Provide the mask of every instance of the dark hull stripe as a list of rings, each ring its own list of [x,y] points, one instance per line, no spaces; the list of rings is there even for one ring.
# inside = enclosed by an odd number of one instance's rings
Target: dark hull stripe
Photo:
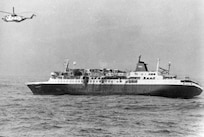
[[[200,95],[202,91],[203,90],[199,88],[194,86],[178,85],[127,85],[92,85],[90,84],[86,86],[82,85],[70,84],[28,84],[28,86],[34,94],[39,95],[61,95],[65,94],[76,95],[145,95],[160,96],[174,98],[192,98],[192,97]]]

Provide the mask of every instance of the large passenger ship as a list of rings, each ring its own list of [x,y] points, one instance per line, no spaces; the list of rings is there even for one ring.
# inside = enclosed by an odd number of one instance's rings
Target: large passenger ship
[[[137,95],[160,96],[174,98],[192,98],[196,96],[200,95],[203,89],[199,84],[189,79],[190,78],[179,79],[174,75],[169,75],[170,67],[170,63],[168,69],[164,69],[159,66],[159,58],[157,64],[156,71],[148,71],[147,64],[141,60],[141,56],[140,55],[138,62],[134,71],[123,71],[116,69],[83,69],[69,68],[69,62],[67,62],[65,71],[61,72],[52,72],[49,80],[44,82],[30,82],[25,84],[32,90],[33,94],[40,95],[62,95],[66,94],[75,95]]]

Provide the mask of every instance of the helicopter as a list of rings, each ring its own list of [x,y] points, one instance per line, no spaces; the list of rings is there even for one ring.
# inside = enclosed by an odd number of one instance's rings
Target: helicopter
[[[3,21],[8,22],[17,22],[18,23],[23,21],[27,19],[31,19],[35,16],[37,15],[33,14],[29,17],[21,16],[22,15],[17,15],[14,10],[14,6],[13,9],[13,13],[8,12],[4,11],[0,11],[0,12],[10,14],[5,16],[2,18]]]

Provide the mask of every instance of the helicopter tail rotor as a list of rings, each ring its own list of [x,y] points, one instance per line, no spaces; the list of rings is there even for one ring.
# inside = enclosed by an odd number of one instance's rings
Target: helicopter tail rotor
[[[30,16],[31,19],[35,16],[37,15],[33,14],[32,14],[31,18]]]

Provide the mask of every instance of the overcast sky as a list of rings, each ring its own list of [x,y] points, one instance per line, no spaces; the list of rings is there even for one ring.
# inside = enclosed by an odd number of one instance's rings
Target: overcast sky
[[[67,57],[71,62],[76,60],[78,68],[118,68],[124,70],[134,70],[139,57],[137,56],[142,55],[142,60],[146,62],[150,70],[155,70],[157,58],[160,58],[162,67],[167,67],[169,60],[172,63],[171,72],[180,76],[189,76],[195,79],[201,79],[204,75],[204,20],[204,3],[200,0],[59,0],[0,0],[0,10],[11,12],[14,5],[16,13],[27,12],[21,15],[30,16],[33,12],[37,15],[35,18],[19,23],[7,23],[0,19],[0,74],[33,75],[46,75],[49,77],[50,72],[54,70],[63,70],[63,63]],[[0,13],[2,18],[5,14]]]

